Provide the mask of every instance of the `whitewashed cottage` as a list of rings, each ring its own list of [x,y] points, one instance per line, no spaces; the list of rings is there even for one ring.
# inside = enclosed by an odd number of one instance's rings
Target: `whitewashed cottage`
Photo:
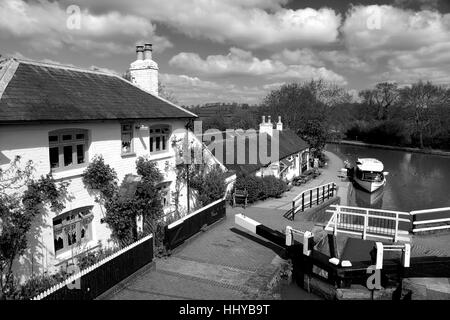
[[[95,197],[87,191],[82,182],[82,173],[95,155],[102,155],[105,161],[116,170],[120,183],[126,174],[136,174],[135,161],[140,156],[146,156],[157,163],[164,176],[164,180],[160,187],[164,195],[163,202],[166,212],[173,210],[172,192],[175,186],[175,151],[171,144],[172,138],[178,135],[183,136],[187,131],[186,126],[196,115],[158,96],[158,65],[152,59],[152,48],[150,44],[136,48],[137,58],[130,67],[131,82],[118,75],[53,64],[9,58],[0,62],[0,168],[4,168],[18,155],[25,161],[32,160],[36,169],[36,177],[50,173],[59,181],[71,181],[68,190],[73,199],[67,201],[65,211],[57,216],[50,210],[36,220],[33,230],[37,230],[29,240],[29,247],[26,254],[17,265],[17,273],[30,276],[32,272],[53,271],[77,254],[93,249],[101,243],[106,245],[110,239],[111,231],[103,221],[104,209],[95,201]],[[73,223],[74,234],[61,227],[62,221]],[[182,192],[181,204],[187,203],[185,188]],[[195,143],[200,143],[194,136],[190,134]],[[217,163],[212,155],[208,160]]]

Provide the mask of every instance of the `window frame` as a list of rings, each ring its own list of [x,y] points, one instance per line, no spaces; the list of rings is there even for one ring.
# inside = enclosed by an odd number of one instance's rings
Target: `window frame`
[[[132,156],[136,155],[134,148],[134,135],[135,137],[134,123],[132,122],[124,122],[120,123],[120,127],[121,147],[121,156]],[[130,146],[130,151],[128,152],[124,152],[123,149],[123,137],[124,131],[123,126],[125,126],[127,125],[131,127],[130,130],[126,130],[125,133],[131,133]]]
[[[149,151],[150,155],[154,155],[168,152],[170,147],[169,148],[170,137],[172,133],[172,129],[170,125],[166,124],[160,124],[156,125],[153,125],[149,127]],[[156,150],[157,138],[160,138],[160,145],[165,145],[165,149],[160,148],[160,150]],[[157,133],[153,132],[151,132],[155,130],[168,130],[165,132],[161,132]],[[164,140],[161,139],[162,137]]]
[[[53,237],[53,247],[55,256],[57,256],[65,253],[80,245],[86,244],[93,240],[93,221],[94,215],[92,211],[93,207],[92,205],[79,208],[65,212],[57,216],[52,219]],[[68,245],[68,235],[74,228],[76,239],[74,243]],[[63,247],[58,250],[56,245],[57,237],[62,234]],[[81,233],[82,227],[87,221],[87,226],[85,236],[81,239]],[[68,220],[66,219],[71,216],[76,216],[72,219]],[[61,220],[61,223],[55,224],[56,220]],[[73,229],[67,232],[67,228],[71,228]]]
[[[82,168],[87,166],[89,161],[89,146],[90,140],[89,135],[89,131],[85,129],[74,128],[72,129],[61,129],[50,131],[48,133],[48,142],[49,156],[50,172],[59,172],[78,168]],[[64,148],[69,146],[72,147],[72,164],[66,166],[65,163]],[[58,167],[52,167],[51,154],[51,149],[55,149],[53,148],[58,148]],[[77,149],[79,145],[83,145],[84,151],[83,149],[84,163],[78,163],[78,151]],[[71,135],[73,137],[69,140],[64,140],[63,137],[67,135]],[[50,137],[57,136],[57,141],[50,141]],[[77,139],[77,135],[81,135],[79,134],[84,134],[84,138],[80,139]]]
[[[163,181],[159,183],[154,187],[158,190],[158,191],[160,195],[162,207],[164,208],[162,209],[171,207],[172,203],[171,188],[172,181]],[[166,204],[164,204],[164,199],[166,202]]]

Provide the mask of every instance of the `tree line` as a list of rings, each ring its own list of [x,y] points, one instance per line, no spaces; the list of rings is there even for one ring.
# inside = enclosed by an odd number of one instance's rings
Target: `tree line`
[[[450,88],[427,81],[419,81],[408,86],[400,86],[396,83],[388,82],[377,83],[374,87],[359,91],[357,100],[343,87],[321,80],[313,80],[308,82],[285,84],[270,92],[258,107],[232,108],[216,112],[213,117],[202,118],[204,130],[211,128],[222,130],[233,128],[258,128],[262,115],[271,115],[273,120],[281,116],[285,127],[290,128],[309,143],[311,147],[319,152],[325,145],[327,141],[344,139],[361,141],[376,144],[450,150]]]

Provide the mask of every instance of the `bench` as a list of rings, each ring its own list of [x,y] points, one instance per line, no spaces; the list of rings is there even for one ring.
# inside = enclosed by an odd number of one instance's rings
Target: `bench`
[[[248,203],[248,194],[247,190],[236,189],[233,194],[233,207],[234,207],[238,204],[242,204],[244,209],[245,209]]]

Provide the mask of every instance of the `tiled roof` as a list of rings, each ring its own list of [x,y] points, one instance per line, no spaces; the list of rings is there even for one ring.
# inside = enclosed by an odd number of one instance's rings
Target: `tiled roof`
[[[234,150],[234,159],[232,163],[227,163],[226,158],[227,152],[226,143],[221,144],[223,149],[222,154],[223,159],[224,164],[228,170],[236,171],[236,173],[251,174],[263,167],[270,165],[264,159],[260,159],[259,154],[259,140],[262,139],[267,142],[267,153],[270,159],[271,149],[271,137],[265,133],[262,133],[245,137],[245,161],[240,161],[244,163],[238,164],[237,148],[238,144],[236,135],[232,135],[222,132],[223,140],[229,142],[233,140]],[[279,131],[279,160],[282,160],[292,155],[302,151],[308,148],[307,143],[292,131],[288,130]],[[250,148],[251,145],[256,146],[257,162],[252,164],[250,161],[250,153],[253,152]],[[218,157],[218,151],[217,148],[211,151]],[[209,136],[207,140],[210,140]]]
[[[139,88],[128,81],[117,75],[56,65],[11,59],[3,62],[3,66],[0,70],[0,122],[48,121],[95,120],[140,119],[187,118],[195,118],[196,115],[184,109]]]

